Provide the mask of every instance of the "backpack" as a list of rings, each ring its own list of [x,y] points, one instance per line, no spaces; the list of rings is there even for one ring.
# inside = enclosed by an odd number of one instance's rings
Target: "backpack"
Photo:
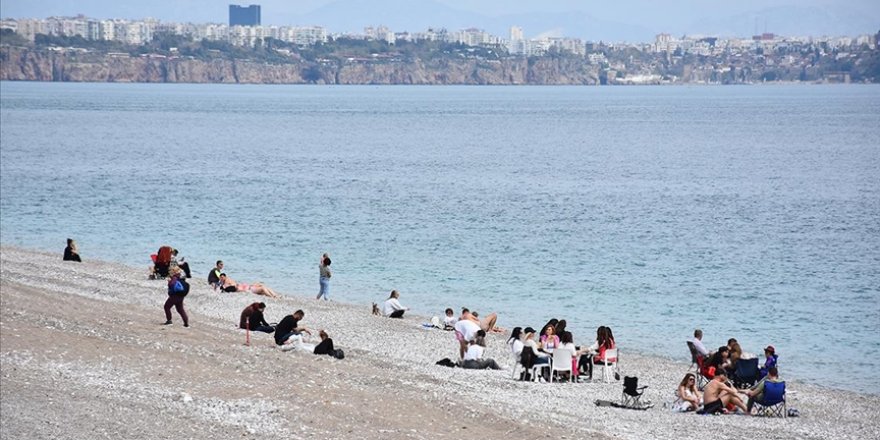
[[[190,285],[183,279],[178,279],[173,286],[173,290],[174,294],[179,294],[177,295],[185,296],[189,293]]]
[[[333,352],[333,356],[337,359],[344,359],[345,355],[343,350],[341,349],[337,349]]]

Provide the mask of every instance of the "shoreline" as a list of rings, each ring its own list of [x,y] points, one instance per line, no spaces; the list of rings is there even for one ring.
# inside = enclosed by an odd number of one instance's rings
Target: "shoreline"
[[[457,344],[450,332],[419,328],[428,318],[414,315],[398,321],[370,315],[369,305],[317,301],[308,297],[288,296],[277,300],[246,294],[219,294],[196,280],[185,302],[193,327],[184,329],[174,311],[174,326],[163,327],[164,283],[144,278],[142,270],[111,262],[90,261],[80,264],[63,262],[58,254],[0,245],[0,282],[2,286],[2,419],[5,434],[12,436],[77,438],[123,432],[125,438],[173,437],[163,418],[182,419],[203,430],[189,433],[194,438],[240,435],[246,438],[445,438],[480,435],[509,438],[557,437],[676,438],[687,436],[802,438],[878,438],[880,424],[873,415],[880,396],[838,390],[788,379],[789,406],[797,408],[802,416],[785,420],[737,416],[706,417],[674,413],[665,408],[688,363],[628,352],[622,345],[621,375],[636,375],[655,407],[645,412],[594,407],[593,399],[618,400],[623,383],[546,384],[517,382],[505,371],[475,371],[434,366],[438,359],[456,356]],[[271,336],[252,335],[252,346],[244,347],[244,334],[236,329],[239,311],[254,301],[267,302],[267,321],[276,321],[300,307],[307,312],[303,324],[313,329],[325,328],[347,357],[343,360],[275,349]],[[506,334],[490,335],[486,355],[509,369]],[[87,423],[72,420],[80,413],[70,402],[107,411],[92,411]]]

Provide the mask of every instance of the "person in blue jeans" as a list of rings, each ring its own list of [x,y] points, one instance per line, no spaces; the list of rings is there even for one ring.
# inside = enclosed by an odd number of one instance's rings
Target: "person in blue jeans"
[[[319,265],[319,279],[320,289],[316,299],[320,300],[323,295],[325,300],[329,300],[329,284],[332,274],[330,268],[331,260],[326,252],[321,258]]]

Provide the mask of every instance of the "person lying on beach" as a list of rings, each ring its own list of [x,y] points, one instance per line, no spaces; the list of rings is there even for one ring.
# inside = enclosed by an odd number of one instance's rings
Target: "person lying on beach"
[[[63,257],[63,261],[70,261],[81,262],[81,259],[78,253],[77,245],[73,239],[69,238],[67,240],[67,245],[64,251]]]
[[[279,346],[296,342],[297,338],[301,343],[302,339],[301,334],[304,333],[311,335],[310,331],[307,327],[299,325],[299,322],[304,318],[305,314],[303,310],[298,310],[291,315],[288,315],[282,319],[276,327],[274,337],[276,344]]]
[[[705,386],[703,401],[705,402],[702,412],[704,414],[728,413],[727,406],[732,404],[739,408],[746,414],[748,414],[748,409],[738,395],[738,391],[727,383],[727,377],[726,373],[723,369],[719,369],[715,374],[714,378]]]
[[[384,303],[382,308],[382,312],[384,316],[391,318],[402,318],[405,311],[410,309],[401,305],[399,301],[399,297],[400,295],[398,291],[392,290],[388,299]]]
[[[481,329],[486,332],[503,333],[505,329],[496,326],[497,318],[497,313],[491,313],[487,316],[481,319],[479,317],[479,312],[472,312],[471,315],[479,324]]]
[[[266,307],[266,304],[261,302],[254,302],[243,310],[240,317],[240,329],[249,329],[252,331],[258,331],[272,334],[276,330],[265,321],[263,313]]]
[[[702,400],[702,394],[697,390],[696,383],[696,376],[692,373],[687,373],[680,383],[676,393],[676,399],[673,404],[673,410],[681,412],[695,411],[700,407]]]
[[[479,330],[476,335],[474,340],[469,345],[461,364],[461,368],[472,369],[487,369],[500,370],[502,369],[493,358],[483,359],[482,356],[486,345],[485,340],[486,333],[482,330]]]
[[[220,259],[216,263],[215,268],[212,269],[207,278],[208,284],[216,290],[220,287],[221,284],[220,277],[223,272],[224,263]]]
[[[261,282],[257,282],[252,284],[241,283],[237,283],[224,273],[220,275],[221,290],[225,292],[248,292],[272,298],[279,298],[282,297],[273,290]]]

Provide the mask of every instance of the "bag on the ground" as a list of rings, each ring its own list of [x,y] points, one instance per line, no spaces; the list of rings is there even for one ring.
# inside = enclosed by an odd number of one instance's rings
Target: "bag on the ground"
[[[337,359],[344,359],[345,357],[344,351],[341,349],[336,349],[333,354],[333,356]]]
[[[438,365],[449,367],[454,367],[457,365],[452,360],[448,358],[445,358],[435,363]]]

